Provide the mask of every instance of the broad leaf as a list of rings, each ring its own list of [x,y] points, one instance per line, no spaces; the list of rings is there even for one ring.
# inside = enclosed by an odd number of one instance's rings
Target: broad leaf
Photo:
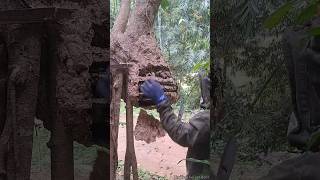
[[[169,0],[161,0],[161,5],[162,9],[167,10],[167,9],[169,6]]]
[[[264,23],[264,27],[269,28],[269,29],[273,28],[279,24],[286,16],[293,7],[293,3],[291,2],[287,2],[277,10],[270,15],[272,16],[270,16],[266,19]]]

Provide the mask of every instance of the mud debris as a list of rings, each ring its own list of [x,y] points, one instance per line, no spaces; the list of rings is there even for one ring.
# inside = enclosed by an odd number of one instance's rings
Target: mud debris
[[[163,128],[162,127],[161,122],[153,116],[148,114],[145,110],[141,109],[138,117],[136,126],[135,127],[134,135],[136,140],[139,141],[139,140],[144,141],[149,144],[149,143],[157,141],[156,140],[156,138],[163,137],[165,136],[165,132]]]

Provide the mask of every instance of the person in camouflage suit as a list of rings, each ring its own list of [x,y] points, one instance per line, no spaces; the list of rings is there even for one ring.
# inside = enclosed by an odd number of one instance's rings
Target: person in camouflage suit
[[[203,110],[192,117],[189,121],[189,123],[183,122],[177,118],[171,106],[170,102],[164,93],[162,86],[157,82],[153,80],[147,80],[141,85],[141,90],[145,96],[152,99],[157,106],[157,110],[160,115],[160,119],[164,129],[166,130],[171,139],[180,145],[184,147],[188,147],[188,150],[186,158],[190,158],[200,160],[208,160],[209,158],[210,147],[209,143],[210,135],[210,113],[209,111],[210,101],[206,101],[209,97],[202,97],[201,107],[205,110]],[[189,161],[187,160],[186,164],[187,170],[187,179],[209,179],[209,173],[210,169],[208,165],[201,163]],[[202,84],[205,84],[206,89],[202,89],[202,94],[210,94],[210,79],[205,77],[203,81],[202,79]]]

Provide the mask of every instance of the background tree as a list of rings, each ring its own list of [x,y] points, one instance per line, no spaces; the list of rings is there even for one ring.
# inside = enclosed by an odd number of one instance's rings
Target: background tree
[[[213,57],[219,60],[222,66],[225,83],[224,93],[225,95],[225,114],[221,123],[219,123],[217,133],[213,139],[213,143],[214,151],[219,152],[223,143],[216,139],[225,139],[234,134],[239,140],[240,148],[239,152],[240,158],[253,158],[256,154],[261,152],[280,151],[288,149],[289,147],[286,140],[287,119],[291,109],[290,90],[288,84],[286,69],[282,52],[281,35],[291,22],[289,19],[280,26],[270,31],[264,27],[264,23],[271,13],[275,11],[284,1],[270,1],[260,0],[256,1],[246,0],[239,1],[229,0],[224,1],[218,0],[214,0],[213,5],[213,15],[214,27],[212,31],[214,44],[213,47]]]

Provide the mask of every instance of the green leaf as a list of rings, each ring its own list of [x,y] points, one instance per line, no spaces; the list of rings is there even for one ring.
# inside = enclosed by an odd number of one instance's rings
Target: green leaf
[[[199,62],[195,64],[192,70],[192,72],[196,72],[200,70],[200,69],[204,69],[204,70],[208,71],[210,67],[210,61],[201,61],[203,62]]]
[[[169,0],[161,0],[161,5],[162,9],[167,10],[167,9],[169,6]]]
[[[283,5],[269,16],[264,22],[264,27],[268,28],[269,29],[273,28],[282,22],[285,17],[293,7],[293,3],[291,1],[289,2],[288,2]]]
[[[302,10],[302,11],[296,18],[296,22],[300,24],[304,23],[312,18],[316,14],[317,10],[318,3],[314,3],[316,4],[313,4],[309,6]]]
[[[312,29],[308,31],[308,35],[309,34],[313,36],[319,36],[320,34],[320,27],[314,27],[316,28],[312,28]]]
[[[198,163],[205,164],[209,166],[210,166],[210,162],[207,160],[200,160],[192,158],[186,158],[188,159],[183,159],[178,162],[177,164],[178,164],[185,160],[188,161]]]

